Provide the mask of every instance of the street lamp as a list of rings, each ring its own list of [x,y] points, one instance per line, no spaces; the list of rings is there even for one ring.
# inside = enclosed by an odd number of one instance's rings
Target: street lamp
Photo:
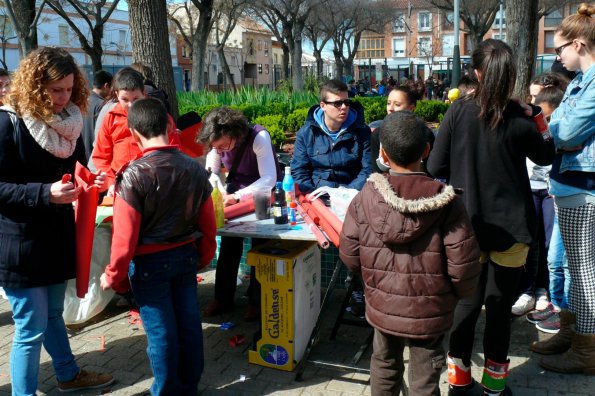
[[[454,0],[454,11],[453,15],[454,23],[454,37],[453,60],[453,65],[451,87],[457,87],[460,77],[461,66],[460,65],[460,50],[459,45],[460,37],[460,30],[459,21],[460,17],[459,0]]]

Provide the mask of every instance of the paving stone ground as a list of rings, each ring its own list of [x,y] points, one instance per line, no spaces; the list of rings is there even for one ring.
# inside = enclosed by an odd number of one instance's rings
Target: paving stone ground
[[[245,293],[246,281],[238,290],[236,298],[239,307],[232,313],[220,317],[203,320],[205,351],[205,369],[199,389],[199,395],[273,395],[300,396],[370,395],[369,376],[365,374],[341,371],[308,365],[300,382],[295,382],[293,373],[266,368],[248,363],[248,345],[232,348],[227,340],[234,335],[243,333],[249,341],[257,329],[256,323],[245,323],[242,319],[246,299],[241,297]],[[80,366],[87,369],[112,373],[117,380],[110,389],[73,393],[85,395],[111,394],[116,395],[140,395],[147,391],[152,382],[152,373],[145,353],[146,339],[142,326],[128,323],[128,309],[118,308],[113,301],[104,312],[81,329],[71,332],[71,347]],[[538,357],[529,352],[528,345],[534,340],[548,337],[537,331],[533,325],[521,318],[514,322],[510,353],[511,369],[509,384],[516,395],[527,396],[551,396],[556,395],[579,396],[595,395],[595,376],[573,375],[561,375],[543,371],[537,364]],[[326,314],[321,336],[311,358],[349,363],[361,344],[371,329],[344,325],[340,327],[337,339],[329,340],[330,331],[345,292],[338,289],[333,295],[332,304]],[[10,348],[14,329],[8,302],[0,298],[0,396],[11,393],[9,362]],[[38,395],[54,395],[63,394],[58,391],[49,356],[43,350],[41,360]],[[199,299],[203,307],[213,296],[214,270],[209,270],[201,274],[205,280],[199,285]],[[483,363],[481,333],[483,326],[483,318],[479,324],[475,340],[477,353],[473,357],[473,376],[479,380]],[[220,331],[219,324],[228,321],[236,323],[237,327],[229,331]],[[365,368],[369,367],[370,350],[367,350],[358,366]],[[447,387],[445,371],[441,378],[441,390],[445,395]],[[105,338],[105,349],[101,351],[101,337]]]

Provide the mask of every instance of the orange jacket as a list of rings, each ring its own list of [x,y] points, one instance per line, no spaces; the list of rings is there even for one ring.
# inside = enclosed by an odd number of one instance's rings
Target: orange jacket
[[[102,124],[97,137],[92,155],[93,162],[97,170],[106,172],[108,180],[108,186],[115,184],[115,175],[125,165],[141,156],[141,149],[135,141],[131,132],[128,127],[127,118],[127,111],[118,103],[106,116]],[[175,128],[175,124],[172,117],[168,115],[169,121],[168,132],[170,145],[179,145],[180,141]]]

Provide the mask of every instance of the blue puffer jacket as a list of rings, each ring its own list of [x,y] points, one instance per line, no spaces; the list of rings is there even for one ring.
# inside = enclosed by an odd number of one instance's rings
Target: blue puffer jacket
[[[337,187],[341,186],[361,190],[368,177],[372,172],[370,158],[370,130],[364,121],[364,114],[362,105],[354,101],[350,109],[351,113],[346,123],[351,122],[348,127],[340,132],[335,141],[329,135],[316,120],[315,113],[320,112],[320,105],[315,105],[310,109],[304,126],[298,131],[294,148],[294,156],[291,162],[292,176],[302,192],[310,192],[319,187],[324,186]]]

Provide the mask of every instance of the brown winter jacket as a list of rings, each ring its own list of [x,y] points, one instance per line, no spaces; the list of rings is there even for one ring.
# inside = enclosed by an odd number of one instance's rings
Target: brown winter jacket
[[[448,331],[452,323],[454,310],[458,299],[469,296],[474,292],[481,269],[479,262],[480,251],[464,207],[453,188],[419,173],[409,174],[396,174],[389,175],[372,174],[360,193],[352,201],[345,219],[340,240],[340,257],[345,265],[355,272],[361,272],[365,286],[366,308],[366,318],[371,325],[385,333],[411,338],[434,338]]]

